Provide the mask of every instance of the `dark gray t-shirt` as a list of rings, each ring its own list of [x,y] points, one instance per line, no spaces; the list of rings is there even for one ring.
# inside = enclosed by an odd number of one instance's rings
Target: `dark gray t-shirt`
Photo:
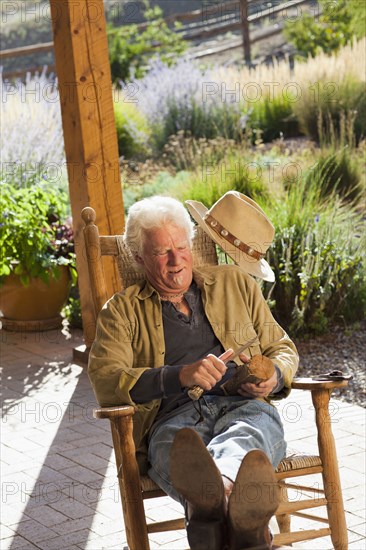
[[[165,347],[165,365],[159,368],[149,369],[142,374],[130,393],[133,400],[137,403],[142,403],[154,399],[162,399],[160,411],[178,406],[185,402],[190,401],[185,388],[180,387],[179,372],[184,365],[193,363],[211,353],[218,356],[224,352],[224,348],[216,337],[205,314],[201,297],[201,292],[194,281],[185,295],[191,311],[190,318],[177,310],[171,302],[163,301],[162,307]],[[233,374],[235,362],[227,362],[228,369],[223,378],[210,392],[204,392],[211,394],[224,395],[219,386]]]

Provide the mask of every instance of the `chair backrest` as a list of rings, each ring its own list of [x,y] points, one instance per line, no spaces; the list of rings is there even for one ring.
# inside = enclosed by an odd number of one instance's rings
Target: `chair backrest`
[[[82,212],[82,218],[85,224],[84,233],[84,237],[91,289],[96,317],[106,301],[112,296],[108,295],[103,268],[102,261],[102,256],[112,256],[116,260],[121,282],[121,290],[131,285],[144,278],[143,273],[136,268],[132,257],[128,249],[125,244],[121,235],[111,235],[113,236],[100,235],[96,223],[96,212],[90,207],[85,207]],[[198,226],[193,242],[193,263],[194,267],[200,267],[210,265],[217,265],[218,261],[215,244],[205,232]]]

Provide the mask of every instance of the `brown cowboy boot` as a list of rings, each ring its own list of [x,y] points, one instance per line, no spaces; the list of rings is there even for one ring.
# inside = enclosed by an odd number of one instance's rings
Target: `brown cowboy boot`
[[[225,499],[224,488],[221,475],[201,438],[193,429],[183,428],[176,435],[170,451],[170,476],[172,484],[178,493],[182,495],[186,502],[186,525],[188,541],[192,550],[223,550],[225,542]]]
[[[280,493],[273,468],[266,454],[262,450],[255,449],[248,452],[244,458],[240,467],[229,499],[228,508],[229,550],[255,549],[271,549],[271,540],[268,530],[268,522],[277,510],[280,500]]]

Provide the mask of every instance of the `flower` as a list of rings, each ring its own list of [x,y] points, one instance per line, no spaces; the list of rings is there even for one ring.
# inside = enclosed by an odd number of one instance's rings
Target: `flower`
[[[50,253],[54,255],[56,259],[64,258],[68,260],[74,257],[74,233],[71,224],[66,222],[62,223],[58,221],[51,224],[51,230],[54,232],[55,238],[51,241],[49,249]]]

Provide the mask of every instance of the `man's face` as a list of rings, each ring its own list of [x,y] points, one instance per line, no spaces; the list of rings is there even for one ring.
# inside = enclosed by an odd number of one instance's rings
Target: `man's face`
[[[187,235],[185,230],[172,224],[167,224],[161,228],[145,231],[144,236],[143,255],[136,260],[144,266],[147,279],[158,292],[163,295],[174,294],[186,291],[192,282],[192,256]]]

